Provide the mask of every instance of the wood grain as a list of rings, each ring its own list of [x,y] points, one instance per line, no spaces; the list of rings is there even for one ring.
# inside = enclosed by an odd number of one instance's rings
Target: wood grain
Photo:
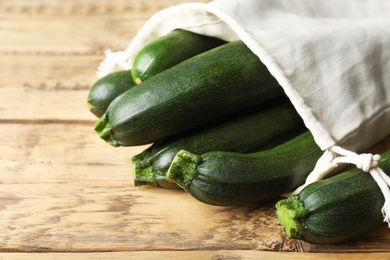
[[[253,249],[257,247],[258,235],[267,240],[270,232],[277,234],[281,231],[274,228],[276,222],[270,211],[263,211],[255,206],[238,208],[216,208],[196,202],[185,193],[180,191],[170,191],[152,188],[135,188],[132,184],[132,171],[129,160],[135,149],[115,149],[98,140],[92,132],[90,125],[68,124],[43,124],[19,125],[10,124],[1,126],[0,131],[9,133],[2,137],[0,143],[4,149],[0,149],[2,180],[0,191],[2,223],[7,228],[1,232],[0,241],[3,249],[21,251],[86,251],[129,250],[208,249],[219,248]],[[266,234],[255,228],[265,222]]]
[[[121,50],[127,47],[138,30],[143,26],[145,21],[141,19],[134,20],[126,17],[122,18],[109,18],[105,19],[96,16],[88,17],[79,16],[71,19],[67,17],[54,19],[48,18],[33,17],[30,19],[4,19],[0,20],[0,26],[7,29],[2,32],[2,40],[0,43],[0,53],[11,54],[24,54],[69,55],[102,54],[105,48],[111,48],[115,50]]]
[[[72,56],[50,55],[16,55],[23,57],[17,59],[12,55],[5,55],[0,54],[0,60],[8,64],[2,67],[2,76],[0,79],[0,89],[1,93],[0,98],[0,120],[85,120],[96,121],[96,119],[87,109],[87,101],[88,91],[96,80],[95,72],[97,65],[102,57],[95,55]]]
[[[16,124],[0,124],[0,170],[1,174],[0,197],[0,213],[3,227],[0,236],[0,243],[2,251],[55,252],[69,251],[82,252],[107,251],[173,250],[253,250],[319,252],[363,252],[378,251],[377,245],[381,245],[380,251],[390,251],[390,237],[384,227],[368,235],[343,244],[318,246],[287,239],[275,216],[274,204],[244,206],[240,207],[217,207],[206,205],[196,201],[185,192],[167,190],[151,187],[133,187],[133,171],[130,161],[130,157],[148,146],[125,148],[114,148],[100,140],[93,131],[90,123],[50,123]]]
[[[54,259],[59,260],[66,259],[83,259],[88,260],[92,259],[96,260],[107,259],[116,259],[120,260],[124,259],[129,260],[129,259],[156,260],[156,259],[165,260],[201,259],[220,260],[251,260],[255,259],[268,260],[307,260],[311,259],[322,260],[341,260],[345,259],[360,260],[372,259],[379,260],[388,260],[390,256],[386,253],[343,253],[339,254],[327,253],[317,253],[313,254],[307,253],[299,253],[271,252],[247,250],[217,250],[213,251],[206,250],[202,251],[161,251],[157,252],[151,251],[127,252],[113,252],[91,253],[44,253],[44,259]],[[42,254],[16,253],[4,253],[0,255],[9,260],[29,259],[31,260],[42,259]]]
[[[1,0],[0,13],[3,16],[22,17],[27,18],[33,16],[47,16],[55,18],[59,16],[66,16],[73,17],[77,16],[96,15],[106,17],[117,17],[118,15],[122,15],[136,17],[145,20],[157,12],[165,8],[175,5],[191,2],[210,2],[207,0],[197,0],[193,1],[185,0],[141,0],[117,0],[113,1],[101,0],[86,0],[82,1],[76,0],[68,0],[64,2],[56,0],[52,1],[46,0]]]
[[[60,2],[62,1],[17,0],[2,0],[0,6],[0,30],[2,41],[0,41],[0,53],[15,54],[32,54],[63,55],[72,54],[76,55],[85,54],[102,54],[105,48],[120,50],[126,48],[138,31],[152,15],[162,9],[178,4],[189,2],[185,0],[155,1],[157,0],[131,1],[120,0],[112,1],[103,0],[97,1],[79,1],[75,0]],[[208,2],[199,0],[193,2]]]
[[[113,148],[101,140],[93,130],[93,125],[96,119],[86,108],[86,99],[90,88],[96,80],[95,71],[98,64],[104,57],[104,48],[119,50],[126,48],[136,33],[153,14],[164,8],[189,1],[185,0],[156,1],[120,0],[116,1],[102,0],[70,1],[49,0],[1,0],[0,5],[0,134],[0,259],[32,259],[41,258],[43,254],[28,254],[32,252],[44,252],[45,258],[62,259],[76,258],[91,259],[157,259],[251,259],[313,259],[360,259],[372,256],[378,259],[388,259],[390,235],[385,225],[361,237],[343,243],[331,245],[314,245],[287,238],[275,215],[274,202],[263,205],[250,205],[239,207],[213,207],[196,201],[184,191],[165,190],[153,187],[134,187],[131,157],[140,152],[148,146]],[[374,148],[376,153],[390,148],[390,135]]]

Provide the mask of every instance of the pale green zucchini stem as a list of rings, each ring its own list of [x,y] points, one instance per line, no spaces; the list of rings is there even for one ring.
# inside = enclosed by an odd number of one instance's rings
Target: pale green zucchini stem
[[[149,148],[142,152],[142,153],[132,157],[132,163],[135,164],[134,171],[134,186],[141,186],[148,185],[157,186],[169,189],[181,189],[175,183],[167,181],[166,176],[165,178],[165,173],[159,173],[153,166],[154,159],[151,155],[152,151],[152,147]]]
[[[154,173],[152,167],[147,167],[145,168],[135,168],[134,184],[135,186],[148,185],[152,185],[157,186],[157,183],[156,183],[158,180],[165,181],[165,176],[159,175]]]
[[[151,161],[150,156],[151,158],[151,147],[149,147],[149,148],[145,150],[141,153],[133,156],[131,159],[133,164],[136,164],[137,167],[141,167],[141,168],[145,167],[150,166],[152,162]]]
[[[142,183],[142,185],[146,185],[149,184],[155,186],[157,186],[156,181],[161,180],[161,181],[165,181],[165,175],[160,175],[155,172],[151,164],[151,160],[145,160],[140,162],[136,163],[136,165],[134,173],[134,182],[135,186],[140,186],[136,184],[138,183]]]
[[[182,189],[175,183],[167,180],[165,176],[165,175],[160,174],[156,173],[152,166],[147,167],[139,168],[141,167],[135,167],[134,180],[134,186],[142,186],[149,185],[156,186],[168,189]]]
[[[172,162],[166,176],[167,180],[173,181],[179,186],[184,189],[188,188],[194,178],[198,175],[197,168],[198,164],[202,161],[202,156],[196,155],[184,150],[182,150],[177,153]]]
[[[286,233],[288,237],[293,238],[301,239],[303,234],[307,228],[305,224],[304,224],[302,220],[309,212],[305,207],[303,202],[297,194],[293,196],[282,200],[276,203],[276,207],[277,211],[276,213],[279,220],[282,225],[285,229]]]
[[[94,129],[99,135],[99,137],[106,141],[108,143],[115,147],[119,146],[119,143],[117,141],[112,138],[111,131],[112,131],[108,118],[105,113],[105,115],[103,115],[101,119],[95,124]]]

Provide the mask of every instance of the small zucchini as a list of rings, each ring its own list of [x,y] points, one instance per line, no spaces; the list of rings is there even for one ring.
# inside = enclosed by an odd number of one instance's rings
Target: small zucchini
[[[130,70],[121,71],[112,73],[100,79],[93,85],[89,91],[87,102],[89,111],[99,118],[105,113],[107,108],[113,100],[119,95],[136,85],[133,81]]]
[[[355,237],[372,230],[384,223],[381,211],[384,201],[383,195],[379,187],[370,174],[358,169],[352,169],[320,181],[314,182],[306,187],[298,194],[282,200],[276,203],[277,215],[280,222],[284,227],[288,237],[299,239],[312,243],[334,243],[346,240]],[[382,159],[379,165],[384,172],[390,173],[390,151],[381,154]]]
[[[115,104],[110,105],[103,117],[96,123],[95,130],[103,140],[114,146],[129,146],[149,144],[180,133],[238,111],[255,106],[275,98],[285,96],[282,88],[255,54],[251,52],[241,40],[222,45],[186,60],[164,71],[159,73],[133,88],[130,89],[117,98]]]
[[[223,44],[227,42],[217,38],[205,36],[181,29],[176,29],[144,46],[136,56],[132,68],[132,74],[134,82],[138,84],[154,75],[175,65],[189,58],[208,50]]]
[[[306,129],[303,122],[293,106],[288,100],[283,99],[277,102],[271,102],[247,111],[230,116],[228,119],[222,119],[202,127],[183,134],[162,140],[156,143],[141,153],[133,157],[132,160],[135,165],[135,186],[148,184],[160,186],[166,188],[177,188],[178,186],[173,183],[166,180],[165,175],[176,153],[183,149],[199,154],[214,150],[240,152],[242,153],[263,150],[280,144],[304,132]]]
[[[167,173],[167,179],[176,183],[181,187],[189,192],[193,197],[202,202],[213,205],[226,206],[268,201],[294,189],[298,186],[304,183],[306,178],[314,167],[322,152],[315,142],[310,132],[306,132],[274,148],[267,150],[248,154],[218,151],[205,153],[201,155],[196,155],[187,151],[183,150],[177,153]]]

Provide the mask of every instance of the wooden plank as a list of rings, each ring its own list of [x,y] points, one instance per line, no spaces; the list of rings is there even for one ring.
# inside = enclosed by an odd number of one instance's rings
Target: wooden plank
[[[4,19],[0,20],[1,35],[2,41],[0,41],[0,53],[7,54],[20,54],[63,55],[103,54],[104,50],[108,48],[115,50],[123,50],[128,46],[135,35],[144,24],[146,19],[122,18],[111,17],[104,19],[97,17],[53,18],[46,18],[36,17],[28,20],[24,19]]]
[[[190,1],[133,1],[65,1],[30,1],[26,0],[18,1],[2,1],[0,8],[0,26],[1,30],[0,53],[25,54],[80,54],[102,54],[105,49],[122,50],[126,48],[139,30],[151,16],[162,9]]]
[[[0,80],[0,180],[0,252],[0,259],[42,258],[42,254],[4,253],[5,252],[46,252],[45,257],[58,259],[69,258],[101,259],[111,257],[122,259],[186,259],[190,258],[211,259],[313,259],[335,259],[376,257],[376,259],[388,259],[390,236],[386,224],[367,235],[342,243],[331,245],[315,245],[288,239],[275,216],[274,204],[244,206],[240,207],[213,207],[196,201],[183,191],[172,191],[149,187],[134,187],[130,158],[148,146],[125,148],[114,148],[101,141],[93,130],[93,124],[96,120],[87,110],[85,105],[88,90],[95,81],[95,68],[103,57],[103,49],[123,50],[137,32],[150,17],[159,10],[188,1],[184,0],[153,1],[120,0],[116,1],[98,0],[43,1],[39,0],[2,0],[0,6],[0,66],[2,73]],[[381,150],[390,148],[389,137],[376,148]],[[317,252],[312,255],[292,252]]]
[[[122,50],[127,47],[138,30],[149,17],[144,16],[140,17],[125,14],[122,19],[109,13],[104,19],[100,15],[90,16],[75,16],[58,18],[57,16],[47,17],[38,16],[28,17],[24,16],[1,19],[0,24],[2,40],[0,44],[0,66],[2,70],[2,76],[0,80],[0,120],[97,120],[87,111],[86,102],[89,89],[97,79],[95,75],[97,66],[104,58],[104,49]],[[53,1],[54,5],[40,1],[4,1],[0,7],[0,11],[12,14],[20,13],[26,15],[22,6],[36,9],[44,13],[47,7],[54,14],[60,13],[67,6]],[[126,4],[140,8],[155,11],[157,7],[149,2],[143,4],[139,1],[126,1]],[[168,7],[171,2],[167,1],[158,5],[158,9]],[[80,1],[72,1],[66,4],[78,6]],[[106,7],[115,13],[116,8]],[[95,8],[87,9],[94,13]],[[95,2],[82,3],[87,5]],[[108,2],[104,1],[107,5],[112,6]],[[176,1],[177,4],[184,1]]]
[[[183,191],[166,190],[152,187],[133,187],[133,172],[130,162],[131,156],[139,152],[147,146],[114,148],[100,140],[92,130],[92,124],[87,123],[83,124],[22,124],[2,123],[0,127],[0,212],[1,219],[0,234],[0,251],[33,252],[71,252],[190,250],[255,250],[278,251],[319,252],[390,252],[390,235],[385,225],[372,233],[341,244],[329,245],[313,245],[298,241],[287,239],[275,215],[274,203],[236,207],[217,207],[200,203]]]
[[[91,87],[97,80],[96,73],[96,69],[101,59],[101,56],[61,56],[33,55],[22,56],[17,59],[11,55],[0,55],[0,61],[8,65],[0,65],[2,69],[2,76],[0,79],[0,120],[91,120],[96,121],[96,118],[87,110],[87,100],[88,92]]]
[[[0,236],[0,242],[3,250],[30,251],[81,251],[184,249],[230,248],[228,247],[249,249],[256,248],[256,244],[248,236],[254,236],[257,232],[254,228],[258,221],[257,216],[266,220],[271,216],[260,214],[250,220],[255,207],[233,208],[215,208],[194,201],[185,192],[133,187],[129,159],[134,150],[130,149],[114,149],[100,140],[92,133],[90,125],[44,124],[21,125],[1,124],[0,129],[6,133],[1,137],[0,158],[1,176],[0,197],[2,222]],[[277,231],[272,225],[266,228],[272,233]],[[263,236],[259,229],[258,235]]]
[[[20,16],[24,17],[41,16],[49,17],[68,16],[91,16],[95,15],[102,16],[113,15],[118,16],[120,15],[136,17],[148,17],[160,10],[172,6],[189,2],[210,2],[205,0],[196,0],[192,1],[186,0],[144,0],[140,1],[136,0],[117,0],[113,1],[101,0],[85,0],[81,1],[75,0],[69,0],[65,1],[55,0],[46,1],[38,0],[2,0],[0,7],[0,15],[3,17],[16,17]]]
[[[44,259],[54,259],[59,260],[66,259],[83,259],[87,260],[91,259],[98,260],[102,259],[104,260],[108,259],[127,260],[131,259],[154,260],[158,259],[162,260],[207,259],[214,260],[225,259],[254,260],[252,259],[271,260],[277,259],[280,260],[310,260],[314,259],[319,260],[341,260],[345,259],[358,260],[365,260],[369,259],[382,260],[388,260],[390,256],[386,253],[349,253],[345,254],[323,253],[310,254],[304,253],[265,252],[263,251],[236,250],[220,250],[216,251],[160,251],[124,252],[81,253],[44,253]],[[4,258],[10,260],[18,259],[42,260],[42,254],[16,253],[0,253],[0,259]]]
[[[97,120],[87,111],[86,102],[89,89],[97,79],[95,75],[96,69],[99,64],[104,58],[104,49],[109,48],[116,50],[122,50],[126,48],[140,28],[152,14],[164,8],[189,1],[159,1],[157,5],[155,1],[123,1],[119,2],[105,1],[36,1],[20,0],[16,1],[2,1],[0,8],[0,13],[3,17],[0,21],[1,34],[0,49],[0,66],[2,70],[2,76],[0,80],[0,120]]]

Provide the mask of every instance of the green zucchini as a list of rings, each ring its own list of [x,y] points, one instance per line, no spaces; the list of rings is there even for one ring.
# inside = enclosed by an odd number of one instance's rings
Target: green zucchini
[[[107,108],[110,104],[117,96],[136,85],[132,79],[131,70],[121,71],[112,73],[100,79],[93,85],[89,91],[87,100],[88,108],[94,115],[100,118],[105,112]]]
[[[196,155],[187,151],[183,150],[177,153],[167,173],[167,179],[176,183],[191,194],[196,199],[207,204],[225,206],[238,205],[250,203],[265,202],[274,199],[304,183],[306,178],[314,167],[322,152],[315,142],[310,132],[306,132],[280,145],[268,150],[248,154],[220,151],[208,152],[201,155]]]
[[[167,34],[151,42],[142,48],[140,52],[136,56],[132,68],[132,74],[134,82],[138,84],[150,77],[185,60],[198,54],[223,44],[227,42],[217,38],[205,36],[181,29],[175,29]]]
[[[333,176],[323,180],[315,182],[307,186],[298,194],[282,200],[276,203],[277,213],[278,218],[285,229],[287,236],[313,243],[333,243],[340,242],[355,237],[372,230],[384,223],[381,209],[384,204],[384,197],[378,185],[370,174],[356,168]],[[382,159],[379,165],[384,172],[390,173],[390,150],[381,155]]]
[[[266,149],[286,141],[304,132],[306,129],[303,122],[293,106],[288,100],[283,100],[260,106],[238,114],[233,116],[229,116],[229,119],[223,119],[193,131],[159,141],[141,153],[133,157],[132,160],[135,165],[135,186],[147,184],[155,185],[167,188],[177,188],[178,186],[172,183],[166,181],[165,175],[176,153],[183,149],[188,150],[194,153],[203,153],[216,150],[239,152],[252,152]]]
[[[241,40],[222,45],[186,60],[164,71],[159,73],[133,88],[130,89],[117,98],[115,104],[109,106],[106,113],[95,125],[95,130],[103,140],[114,146],[129,146],[149,144],[180,133],[227,115],[265,102],[285,95],[282,88],[255,54],[251,52]]]

